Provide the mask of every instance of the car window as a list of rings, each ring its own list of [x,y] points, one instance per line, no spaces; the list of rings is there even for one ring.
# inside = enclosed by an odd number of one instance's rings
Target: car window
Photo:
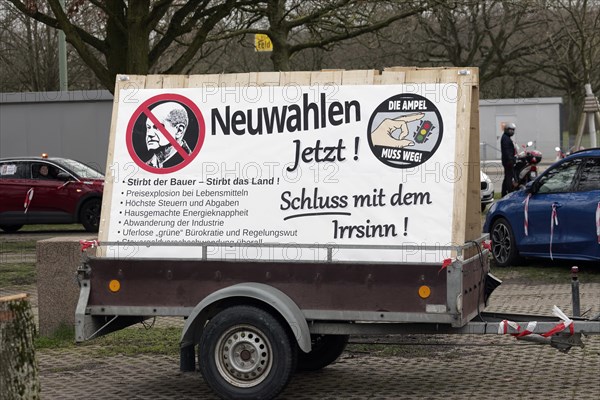
[[[29,163],[20,161],[8,161],[0,164],[0,179],[30,179],[31,176],[29,170]]]
[[[600,158],[591,158],[586,160],[586,161],[582,168],[577,189],[580,192],[596,190],[600,190]]]
[[[537,192],[540,193],[558,193],[567,192],[571,190],[573,184],[573,180],[578,168],[581,163],[582,159],[576,159],[567,161],[547,172],[540,180]]]
[[[81,178],[86,179],[102,179],[105,177],[102,173],[87,165],[78,161],[69,159],[62,159],[58,158],[56,159],[52,159],[60,165],[72,171]]]
[[[31,168],[31,172],[33,179],[40,180],[57,180],[58,169],[54,166],[50,164],[46,163],[41,163],[32,163]]]

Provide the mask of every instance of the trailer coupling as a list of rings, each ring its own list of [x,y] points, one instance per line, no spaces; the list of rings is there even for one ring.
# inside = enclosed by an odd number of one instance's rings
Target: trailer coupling
[[[521,324],[513,320],[505,319],[498,322],[498,334],[509,334],[519,340],[524,340],[541,344],[549,344],[553,347],[565,353],[569,351],[573,346],[584,347],[584,344],[581,338],[583,333],[594,334],[599,334],[600,321],[578,319],[574,320],[570,318],[558,307],[554,306],[551,314],[560,319],[559,323],[547,321],[529,321]]]
[[[585,346],[582,340],[582,333],[564,334],[562,333],[551,337],[545,337],[538,335],[526,336],[518,338],[517,339],[531,342],[541,344],[548,344],[562,352],[566,353],[574,346],[583,348]]]
[[[543,315],[510,314],[482,312],[473,320],[461,327],[453,327],[447,324],[417,323],[367,323],[355,321],[354,323],[329,321],[325,322],[317,321],[312,321],[310,325],[310,334],[349,335],[413,334],[461,334],[480,335],[484,334],[497,335],[510,335],[517,339],[540,344],[548,344],[563,352],[568,352],[573,346],[584,347],[582,337],[586,335],[600,335],[600,319],[587,319],[575,317],[569,318],[556,305],[553,310],[554,316]]]

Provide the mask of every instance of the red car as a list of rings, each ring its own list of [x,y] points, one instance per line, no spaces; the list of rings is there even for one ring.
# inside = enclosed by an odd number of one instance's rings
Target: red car
[[[9,232],[17,231],[25,224],[60,224],[81,223],[87,231],[98,232],[104,180],[103,174],[87,165],[74,160],[59,158],[33,157],[0,159],[0,229]]]

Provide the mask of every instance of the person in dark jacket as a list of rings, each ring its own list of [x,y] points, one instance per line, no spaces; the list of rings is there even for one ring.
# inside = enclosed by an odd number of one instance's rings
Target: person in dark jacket
[[[514,168],[516,151],[514,143],[511,138],[515,134],[516,126],[514,123],[506,123],[503,134],[501,138],[501,159],[504,170],[504,176],[501,195],[504,196],[514,190]]]

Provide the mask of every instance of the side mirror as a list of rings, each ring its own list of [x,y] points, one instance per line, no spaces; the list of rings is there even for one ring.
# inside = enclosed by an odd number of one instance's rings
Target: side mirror
[[[56,179],[64,181],[68,181],[72,180],[71,177],[71,175],[66,172],[62,171],[61,171],[57,173]]]

